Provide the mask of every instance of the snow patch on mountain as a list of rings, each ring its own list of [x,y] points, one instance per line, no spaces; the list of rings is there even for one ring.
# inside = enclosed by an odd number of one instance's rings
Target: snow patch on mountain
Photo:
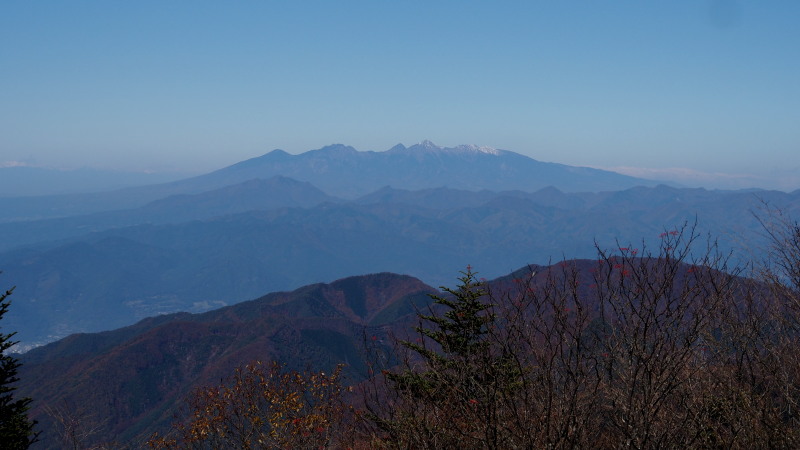
[[[468,145],[458,145],[456,149],[467,152],[482,153],[494,155],[499,155],[501,151],[497,149],[490,147],[486,146]]]
[[[393,152],[410,150],[415,151],[456,154],[473,153],[480,153],[484,154],[497,155],[501,154],[501,151],[491,147],[485,146],[481,146],[470,144],[459,145],[455,147],[445,147],[439,146],[428,140],[423,140],[422,142],[407,148],[400,144],[399,144],[388,151]]]

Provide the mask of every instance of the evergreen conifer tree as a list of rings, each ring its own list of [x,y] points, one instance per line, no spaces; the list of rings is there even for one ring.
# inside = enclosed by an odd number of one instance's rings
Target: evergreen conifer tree
[[[7,353],[17,342],[11,339],[17,333],[13,332],[8,334],[0,333],[0,445],[4,449],[26,449],[37,440],[38,434],[33,429],[36,422],[28,419],[27,412],[32,401],[30,398],[15,399],[13,394],[16,389],[13,385],[18,380],[17,373],[20,364],[17,359]],[[13,287],[0,296],[0,321],[8,310],[10,303],[7,299],[12,293]]]
[[[414,328],[420,336],[418,342],[404,341],[400,343],[423,359],[426,370],[422,371],[411,369],[398,373],[389,373],[387,376],[397,389],[404,390],[417,397],[428,397],[432,400],[441,395],[450,394],[455,390],[465,393],[475,391],[473,384],[479,381],[480,374],[475,370],[476,358],[484,357],[489,343],[484,339],[488,331],[488,327],[494,320],[494,315],[489,310],[491,305],[484,301],[486,294],[481,282],[476,279],[475,274],[469,266],[459,279],[460,283],[456,289],[441,287],[449,296],[431,295],[434,302],[434,310],[429,314],[419,314],[420,320],[427,322],[426,326],[422,323]],[[436,313],[437,305],[445,308],[443,313]]]
[[[505,408],[503,403],[518,387],[521,373],[504,352],[493,330],[497,319],[491,299],[483,284],[469,266],[459,279],[460,283],[455,289],[443,287],[444,295],[431,295],[433,303],[427,314],[419,313],[420,324],[414,328],[419,337],[412,341],[399,341],[409,351],[399,371],[384,371],[392,401],[390,410],[383,412],[373,407],[370,418],[390,441],[399,443],[399,447],[422,448],[453,448],[464,445],[491,448],[502,448],[500,434]]]

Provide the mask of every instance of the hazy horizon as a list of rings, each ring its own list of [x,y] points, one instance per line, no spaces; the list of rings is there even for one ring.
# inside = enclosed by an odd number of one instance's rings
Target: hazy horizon
[[[224,4],[212,2],[170,4],[148,1],[125,4],[10,1],[0,6],[0,156],[0,166],[15,164],[56,168],[92,167],[128,171],[203,173],[281,148],[293,155],[339,142],[363,150],[383,151],[400,142],[409,145],[428,139],[444,147],[473,143],[513,151],[543,161],[608,169],[637,176],[711,188],[772,188],[790,191],[800,188],[800,142],[796,106],[800,103],[799,4],[792,2],[760,3],[715,0],[672,2],[664,5],[584,2],[570,4],[453,2],[335,2]]]
[[[729,190],[750,189],[761,189],[791,192],[800,188],[800,174],[790,170],[786,171],[783,175],[774,177],[716,172],[706,172],[685,168],[665,168],[657,169],[621,166],[617,167],[594,166],[593,168],[611,171],[647,180],[660,181],[679,187]],[[233,161],[228,164],[206,170],[183,170],[176,168],[169,170],[147,170],[105,169],[111,172],[134,174],[138,173],[156,176],[161,175],[165,176],[156,182],[170,181],[209,173],[237,163],[242,161]],[[14,161],[7,163],[0,162],[0,169],[8,167],[23,167],[47,169],[53,169],[66,172],[79,171],[87,169],[95,169],[103,172],[104,169],[90,166],[72,167],[58,167],[38,166],[19,162]],[[131,179],[127,185],[135,185],[144,183],[143,178],[135,182]],[[255,158],[276,150],[286,151],[282,149],[273,149],[263,154],[252,156]],[[380,150],[371,150],[355,149],[359,151],[387,151],[389,148]],[[543,162],[561,163],[558,161],[551,161],[543,160]],[[410,146],[420,142],[412,144],[397,143],[403,145]],[[316,148],[305,150],[309,151],[320,150]],[[474,144],[457,144],[461,145],[476,145]],[[0,192],[0,197],[6,194]],[[507,149],[498,150],[515,151]],[[346,144],[336,143],[331,145]]]

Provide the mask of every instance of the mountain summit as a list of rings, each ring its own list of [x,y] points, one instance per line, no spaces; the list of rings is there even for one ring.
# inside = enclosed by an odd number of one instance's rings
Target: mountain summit
[[[441,147],[428,140],[425,140],[408,148],[400,144],[387,151],[390,153],[395,152],[418,152],[441,153],[459,154],[480,153],[499,156],[503,151],[486,146],[469,145],[465,144],[454,147]]]
[[[309,183],[330,195],[346,199],[355,199],[388,186],[397,189],[415,190],[445,187],[471,191],[489,190],[493,191],[516,190],[532,192],[551,186],[567,193],[584,192],[616,191],[638,186],[657,186],[657,182],[597,169],[544,162],[510,151],[475,145],[439,146],[428,140],[408,147],[400,143],[385,152],[359,151],[351,146],[335,144],[295,155],[277,149],[258,157],[248,159],[210,173],[173,182],[99,193],[27,198],[0,198],[0,222],[34,218],[51,218],[113,210],[137,208],[172,195],[198,194],[257,179],[266,180],[278,176]]]
[[[279,150],[185,181],[193,186],[204,185],[213,188],[255,178],[268,178],[279,175],[310,182],[329,194],[347,198],[356,198],[386,186],[411,190],[444,187],[476,191],[483,190],[520,190],[531,192],[550,186],[568,192],[621,190],[636,186],[656,186],[655,182],[597,169],[542,162],[514,152],[476,145],[461,145],[454,147],[441,147],[428,140],[408,147],[398,144],[384,152],[359,151],[350,146],[336,144],[292,156]]]

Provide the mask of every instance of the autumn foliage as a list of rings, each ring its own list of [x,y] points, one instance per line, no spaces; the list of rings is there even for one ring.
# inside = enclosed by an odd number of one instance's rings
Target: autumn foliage
[[[331,373],[290,371],[278,363],[264,364],[257,362],[237,369],[231,379],[217,386],[198,389],[189,399],[189,417],[184,421],[175,423],[173,432],[165,436],[154,435],[149,442],[150,448],[226,448],[249,449],[272,448],[324,448],[330,445],[337,436],[346,409],[342,402],[341,366],[336,367]]]
[[[774,274],[757,282],[741,277],[711,243],[700,256],[692,257],[691,249],[698,245],[696,233],[690,227],[663,233],[656,252],[620,246],[613,250],[598,250],[598,259],[588,272],[572,262],[518,272],[506,284],[487,291],[469,269],[449,298],[421,315],[416,340],[400,341],[400,363],[384,369],[382,378],[365,390],[368,408],[362,437],[378,448],[733,448],[796,447],[800,442],[797,424],[800,381],[798,285],[791,280],[791,263],[776,266],[789,276]],[[459,338],[470,345],[451,346],[454,337]],[[390,356],[375,361],[393,361]]]
[[[468,266],[456,288],[448,288],[418,315],[419,323],[391,348],[375,340],[364,339],[370,374],[354,388],[357,395],[351,406],[344,401],[340,367],[330,374],[286,371],[280,364],[252,364],[238,370],[228,383],[199,390],[190,398],[188,418],[177,424],[169,436],[154,436],[149,445],[158,448],[475,448],[795,448],[800,445],[800,294],[800,226],[788,221],[773,236],[773,264],[764,266],[757,277],[743,278],[741,270],[730,267],[711,241],[701,253],[693,252],[700,240],[691,227],[663,232],[656,251],[630,245],[599,251],[596,262],[567,262],[547,267],[532,267],[487,286]]]

